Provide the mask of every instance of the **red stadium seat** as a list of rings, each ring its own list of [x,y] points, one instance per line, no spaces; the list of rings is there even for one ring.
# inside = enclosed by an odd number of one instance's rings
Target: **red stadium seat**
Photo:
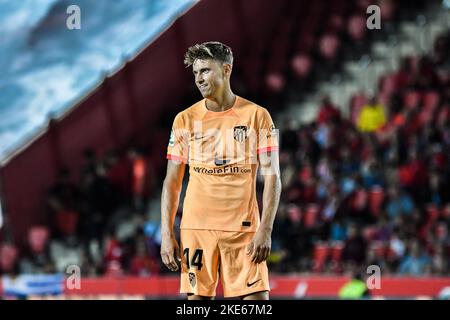
[[[282,73],[276,72],[272,73],[270,73],[266,75],[266,87],[272,92],[278,93],[282,91],[284,89],[285,83],[285,79]]]
[[[316,204],[312,204],[307,207],[304,218],[304,226],[307,228],[311,228],[315,226],[316,224],[319,212],[319,208]]]
[[[374,216],[378,217],[381,212],[381,210],[385,195],[384,189],[383,188],[379,186],[375,186],[370,190],[369,197],[369,207],[370,213]]]
[[[298,223],[301,221],[302,217],[302,213],[299,207],[295,205],[290,205],[287,210],[287,214],[291,222]]]
[[[429,111],[435,110],[438,105],[440,98],[439,93],[435,91],[429,91],[425,93],[423,97],[423,106],[425,110],[431,110]]]
[[[337,241],[332,244],[331,249],[331,271],[337,273],[341,272],[342,266],[341,267],[342,257],[342,253],[344,248],[344,244],[343,241]]]
[[[428,124],[432,121],[433,117],[433,112],[432,114],[431,110],[423,109],[419,114],[419,120],[422,126]]]
[[[318,243],[314,245],[313,260],[313,271],[316,272],[320,272],[322,271],[330,253],[330,249],[328,245],[324,243]]]
[[[435,228],[434,231],[434,235],[439,239],[445,239],[446,235],[447,237],[447,232],[448,232],[446,224],[444,222],[440,222]]]
[[[338,37],[334,34],[326,34],[320,39],[319,48],[320,52],[322,56],[323,57],[328,60],[332,60],[336,57],[338,50],[340,46],[340,41]]]
[[[307,78],[311,71],[312,66],[312,62],[310,57],[308,55],[304,54],[298,54],[293,57],[291,64],[292,69],[295,76],[300,79],[304,79]]]
[[[405,107],[409,109],[415,109],[419,106],[420,100],[420,93],[416,91],[408,91],[404,94],[403,98],[403,102]]]
[[[385,106],[388,106],[390,101],[391,93],[379,93],[378,95],[378,99],[379,103],[380,103]]]
[[[344,246],[344,242],[342,241],[337,241],[332,244],[331,260],[336,262],[340,262],[342,258],[342,254]]]
[[[442,210],[441,215],[444,219],[450,219],[450,204],[447,204]]]
[[[366,32],[367,27],[366,26],[366,18],[362,15],[353,15],[349,20],[348,22],[347,29],[349,35],[352,40],[357,41],[361,41],[364,39]]]
[[[396,90],[397,90],[397,74],[393,73],[384,76],[380,78],[379,87],[380,93],[385,94],[390,94]]]
[[[356,190],[352,197],[351,203],[351,207],[353,211],[359,212],[365,208],[368,202],[368,196],[367,191],[363,188],[359,188],[361,189]]]
[[[18,251],[16,247],[16,246],[9,244],[4,244],[0,246],[0,270],[4,272],[12,272],[18,257]]]
[[[443,123],[446,123],[444,122],[448,120],[446,119],[450,119],[450,106],[448,105],[446,105],[442,107],[438,114],[437,120],[438,124],[438,125],[442,126]]]
[[[440,213],[439,209],[436,205],[432,204],[428,204],[426,208],[427,218],[427,224],[431,225],[432,224],[439,218]]]
[[[374,238],[376,234],[377,230],[377,228],[373,226],[368,226],[364,228],[362,232],[363,237],[367,240],[365,241],[371,242]]]
[[[393,19],[396,9],[395,3],[393,1],[389,0],[380,0],[378,4],[380,8],[381,14],[381,21],[390,21]]]
[[[47,245],[49,237],[49,231],[47,227],[43,226],[33,226],[35,227],[31,227],[28,233],[28,244],[32,252],[38,254],[42,253],[45,249]]]

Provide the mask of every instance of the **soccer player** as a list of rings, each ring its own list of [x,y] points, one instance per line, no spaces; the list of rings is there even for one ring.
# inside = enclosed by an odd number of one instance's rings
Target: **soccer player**
[[[267,110],[233,93],[230,86],[230,79],[233,63],[232,50],[220,42],[208,42],[190,47],[185,55],[184,63],[192,68],[196,84],[204,98],[178,114],[174,120],[167,153],[168,164],[162,192],[161,225],[162,240],[161,245],[162,262],[172,271],[177,271],[181,260],[181,293],[187,293],[189,299],[211,299],[215,297],[217,285],[220,277],[225,297],[259,300],[269,300],[269,281],[266,260],[271,250],[271,234],[281,192],[281,184],[279,172],[277,131]],[[180,229],[181,251],[178,245],[173,228],[186,164],[189,164],[189,180],[183,205],[183,212]],[[258,169],[263,178],[264,184],[262,213],[260,217],[256,194],[256,180]]]

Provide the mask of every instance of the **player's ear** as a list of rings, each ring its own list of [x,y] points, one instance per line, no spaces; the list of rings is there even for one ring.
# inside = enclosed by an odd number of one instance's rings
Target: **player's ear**
[[[223,69],[224,75],[229,77],[231,74],[232,68],[231,64],[227,63],[224,63],[223,65]]]

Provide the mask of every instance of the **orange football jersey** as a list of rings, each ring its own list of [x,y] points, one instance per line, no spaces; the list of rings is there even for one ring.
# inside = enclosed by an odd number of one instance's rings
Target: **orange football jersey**
[[[278,151],[278,136],[269,112],[265,109],[241,97],[237,96],[233,107],[223,112],[214,112],[207,109],[206,104],[206,99],[201,100],[178,114],[175,118],[168,146],[167,159],[181,161],[189,165],[189,180],[183,204],[183,214],[181,224],[181,229],[199,229],[233,231],[255,232],[260,224],[259,210],[256,198],[256,178],[258,167],[258,159],[262,153]]]

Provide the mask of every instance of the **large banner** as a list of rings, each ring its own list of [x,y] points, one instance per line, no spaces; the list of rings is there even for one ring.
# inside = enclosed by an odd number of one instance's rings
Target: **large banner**
[[[14,277],[10,276],[3,276],[2,278],[3,296],[26,297],[36,295],[58,295],[63,293],[65,289],[64,283],[65,279],[63,274],[40,275],[25,274]]]

